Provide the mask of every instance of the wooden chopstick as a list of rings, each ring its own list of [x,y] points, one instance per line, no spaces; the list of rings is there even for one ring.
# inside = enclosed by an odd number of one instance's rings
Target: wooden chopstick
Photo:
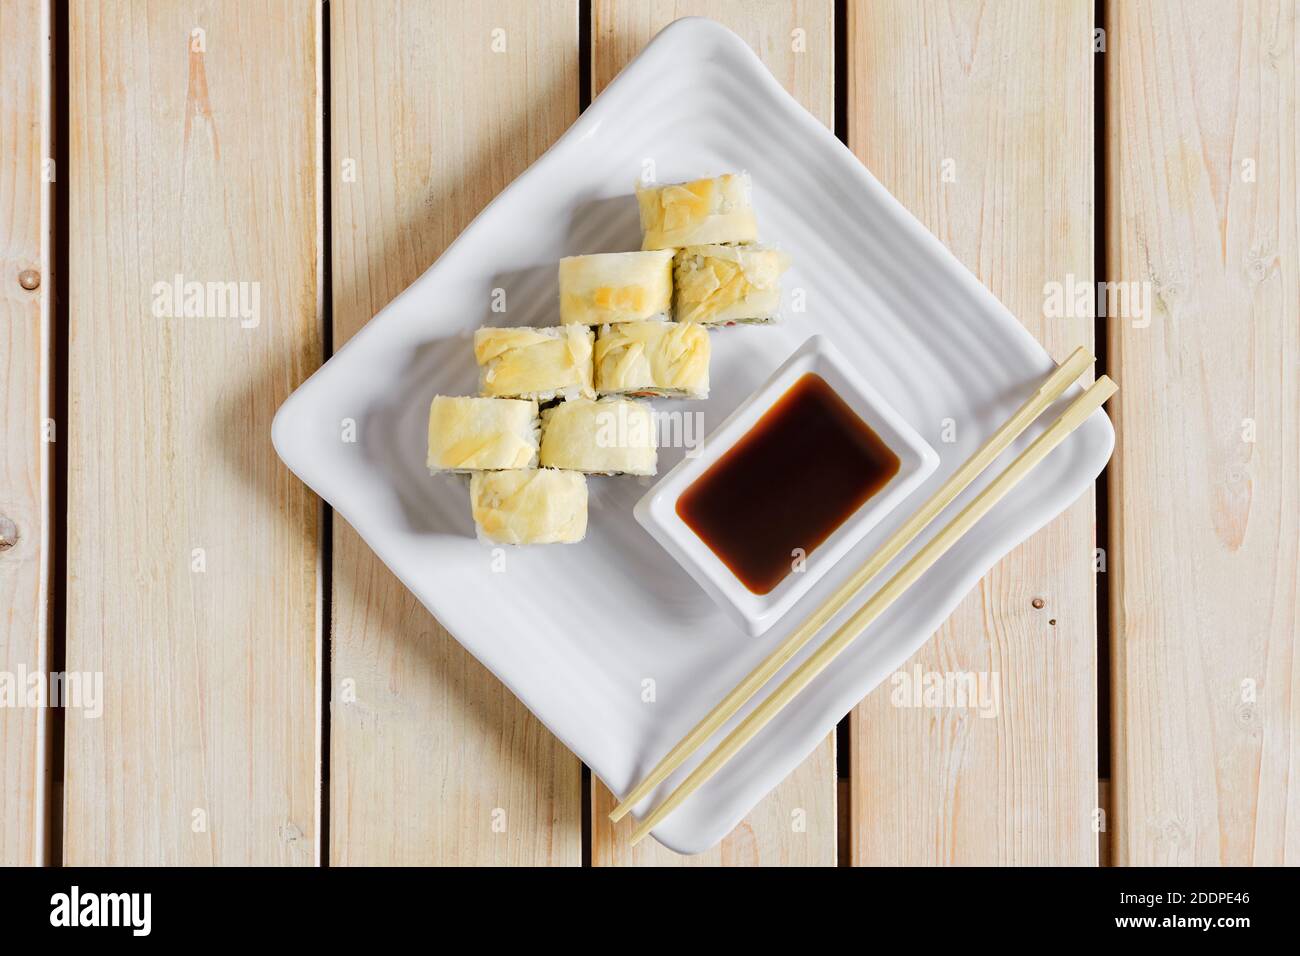
[[[1022,479],[1117,390],[1115,383],[1103,374],[1013,461],[1011,465],[988,485],[891,578],[823,644],[740,723],[702,763],[664,801],[643,820],[633,834],[631,844],[636,844],[724,765],[878,617]]]
[[[1095,360],[1086,348],[1077,348],[994,434],[956,470],[942,486],[826,602],[815,611],[711,711],[624,797],[609,815],[614,822],[620,819],[678,768],[819,632],[858,592],[909,545],[947,506],[1053,403]]]

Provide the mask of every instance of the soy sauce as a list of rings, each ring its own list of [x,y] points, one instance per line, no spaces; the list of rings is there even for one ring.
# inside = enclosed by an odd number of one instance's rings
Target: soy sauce
[[[752,428],[679,497],[675,511],[753,594],[766,595],[790,574],[799,554],[809,555],[898,472],[901,461],[820,375],[806,373],[758,420]]]

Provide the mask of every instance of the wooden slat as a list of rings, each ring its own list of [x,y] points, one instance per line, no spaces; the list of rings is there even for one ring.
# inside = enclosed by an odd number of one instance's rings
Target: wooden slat
[[[769,69],[810,111],[830,127],[834,119],[834,4],[829,0],[795,3],[773,0],[594,0],[592,14],[592,91],[597,95],[657,31],[681,16],[705,15],[733,29],[755,49]],[[632,849],[630,839],[634,821],[629,817],[616,826],[607,820],[615,802],[608,790],[593,778],[592,815],[592,865],[835,865],[837,845],[835,740],[832,734],[713,851],[686,859],[648,840]]]
[[[307,0],[272,0],[235,4],[78,0],[69,6],[70,382],[67,653],[69,671],[103,674],[103,716],[72,708],[67,714],[64,858],[68,864],[312,864],[318,857],[319,504],[279,462],[270,442],[270,421],[281,401],[321,361],[319,7]],[[198,283],[245,283],[248,319],[215,317],[217,297],[203,317],[171,317],[161,288],[178,276]]]
[[[1043,319],[1045,282],[1093,281],[1093,149],[1092,2],[1086,1],[920,4],[907,0],[849,1],[849,143],[868,168],[992,290],[1058,359],[1092,339],[1092,319]],[[996,719],[969,710],[894,707],[888,681],[855,709],[851,729],[853,860],[854,864],[1094,864],[1098,856],[1091,816],[1097,804],[1095,579],[1092,569],[1095,521],[1091,492],[996,566],[908,666],[924,672],[981,672],[996,678],[1001,698]]]
[[[1123,865],[1300,865],[1300,561],[1297,475],[1300,471],[1300,135],[1300,23],[1294,2],[1227,3],[1166,1],[1108,3],[1109,278],[1149,283],[1154,307],[1149,324],[1115,319],[1110,324],[1112,364],[1120,373],[1123,397],[1114,410],[1120,442],[1112,471],[1112,631],[1114,666],[1113,862]]]
[[[409,3],[336,0],[331,4],[333,289],[336,347],[426,269],[484,206],[567,128],[578,112],[577,0]],[[448,635],[338,516],[334,536],[331,762],[331,860],[336,864],[579,864],[581,860],[581,766],[506,688]]]
[[[777,79],[800,103],[829,127],[834,124],[834,0],[619,0],[592,0],[592,96],[597,95],[658,31],[679,17],[705,16],[726,26],[746,40]]]
[[[44,0],[18,0],[0,5],[0,32],[5,48],[0,61],[0,680],[5,701],[0,713],[0,866],[41,865],[46,854],[46,793],[48,709],[28,707],[26,674],[44,675],[48,667],[48,623],[50,446],[42,439],[43,420],[49,415],[50,311],[54,282],[49,259],[50,190],[42,163],[49,156],[50,66],[49,9]]]

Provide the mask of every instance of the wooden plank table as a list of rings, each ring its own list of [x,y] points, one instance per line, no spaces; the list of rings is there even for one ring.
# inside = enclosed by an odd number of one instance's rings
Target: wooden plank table
[[[1015,313],[1057,360],[1094,341],[1092,317],[1043,318],[1043,284],[1074,276],[1079,283],[1093,283],[1093,154],[1085,147],[1093,133],[1092,9],[1089,3],[918,4],[901,2],[850,4],[849,145],[869,169]],[[854,710],[852,728],[852,851],[855,864],[983,863],[1096,864],[1098,840],[1091,824],[1097,798],[1095,510],[1090,493],[994,567],[908,667],[923,676],[974,672],[998,689],[996,713],[895,706],[894,686],[883,684]]]
[[[69,864],[313,863],[318,859],[320,747],[320,508],[315,498],[279,463],[267,439],[274,410],[321,360],[320,10],[310,3],[202,6],[136,2],[106,5],[87,0],[70,5],[68,17],[69,239],[67,590],[66,660],[68,672],[104,674],[103,715],[72,707],[66,711],[63,856]],[[236,283],[239,314],[224,318],[208,283]],[[170,288],[192,282],[205,290],[193,309]]]
[[[592,5],[592,94],[598,94],[657,31],[681,16],[707,15],[740,33],[791,93],[828,127],[834,124],[833,4],[826,0],[798,4],[772,3],[756,4],[742,0],[691,2],[676,0],[636,3],[602,0]],[[835,738],[831,735],[718,846],[708,853],[684,858],[648,840],[632,848],[633,819],[627,818],[615,827],[607,818],[617,802],[600,781],[592,781],[592,861],[594,865],[835,865],[837,851],[836,774]]]
[[[1112,641],[1114,649],[1114,863],[1139,865],[1218,864],[1300,865],[1300,789],[1295,778],[1300,735],[1300,570],[1298,470],[1300,449],[1300,71],[1296,68],[1300,16],[1294,3],[1248,5],[1121,4],[1109,11],[1108,34],[1133,38],[1115,53],[1109,78],[1108,116],[1115,117],[1106,152],[1113,179],[1107,249],[1110,275],[1147,283],[1153,292],[1151,318],[1112,324],[1113,361],[1124,376],[1120,401],[1113,409],[1121,450],[1110,470],[1113,529]]]
[[[330,5],[332,244],[335,348],[426,269],[484,205],[554,141],[578,115],[577,6],[568,2],[454,3],[438,11],[428,5],[348,0]],[[495,678],[448,635],[340,518],[334,531],[330,862],[334,864],[577,864],[581,862],[581,765]],[[503,29],[504,53],[492,51],[492,30]],[[401,54],[391,55],[395,37],[402,37]]]
[[[50,259],[51,194],[49,166],[51,105],[49,16],[39,0],[0,5],[0,31],[5,47],[0,74],[0,223],[0,478],[0,672],[9,675],[38,674],[50,669],[48,602],[50,561],[51,436],[45,423],[51,418],[51,289],[55,281]],[[47,858],[50,710],[6,705],[0,712],[0,865],[40,864]]]
[[[101,708],[0,706],[0,863],[714,865],[1300,863],[1300,668],[1300,499],[1300,142],[1296,4],[1107,0],[1101,24],[1090,0],[979,2],[890,0],[236,0],[216,6],[195,0],[13,0],[0,12],[0,682],[51,670],[102,676]],[[362,542],[279,463],[268,440],[271,415],[291,390],[432,262],[478,211],[552,142],[660,27],[683,15],[709,15],[742,35],[777,77],[1058,356],[1090,343],[1119,385],[1116,458],[1092,492],[996,565],[907,668],[907,678],[971,672],[997,688],[993,711],[906,705],[886,683],[853,710],[833,734],[715,850],[686,860],[607,821],[613,798],[547,730],[425,612]],[[1119,312],[1052,311],[1051,290],[1097,289]],[[205,292],[187,313],[186,282]]]

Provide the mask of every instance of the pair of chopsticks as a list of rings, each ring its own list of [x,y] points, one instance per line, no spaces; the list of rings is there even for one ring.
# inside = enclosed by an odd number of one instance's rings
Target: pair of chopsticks
[[[634,831],[631,843],[636,844],[711,777],[844,650],[905,591],[1041,461],[1117,391],[1116,383],[1103,374],[1089,387],[996,478],[981,491],[741,723],[722,742]],[[959,495],[1095,362],[1093,356],[1082,346],[1074,351],[1027,401],[903,524],[859,570],[704,717],[612,811],[609,819],[618,821],[693,755],[810,641],[815,634],[918,536]]]

